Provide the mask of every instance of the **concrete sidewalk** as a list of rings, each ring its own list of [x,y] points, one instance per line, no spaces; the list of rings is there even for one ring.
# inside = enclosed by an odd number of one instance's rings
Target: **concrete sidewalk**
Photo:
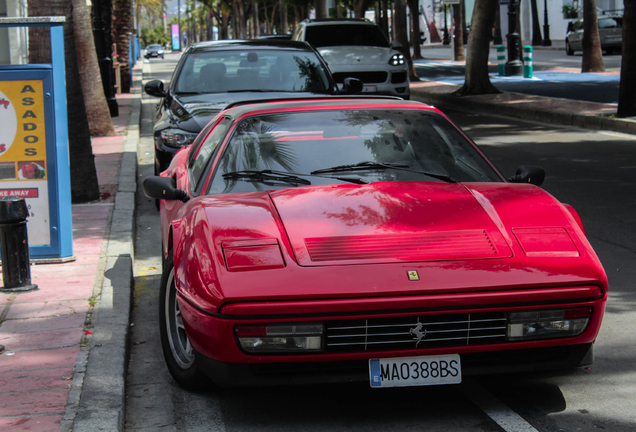
[[[134,93],[117,96],[121,116],[113,119],[118,136],[93,139],[93,146],[102,198],[99,202],[72,206],[75,261],[57,264],[33,265],[31,269],[33,283],[38,284],[40,290],[23,293],[0,293],[0,345],[7,347],[0,355],[0,430],[7,431],[121,431],[124,427],[125,386],[130,322],[137,157],[141,102],[141,64],[134,69]],[[613,105],[596,104],[507,93],[459,98],[452,93],[460,86],[422,81],[411,85],[412,98],[446,109],[507,115],[523,119],[632,133],[636,133],[636,119],[616,119],[611,117],[617,108]]]
[[[6,348],[0,355],[0,431],[66,431],[123,430],[124,388],[132,279],[133,239],[137,157],[136,152],[139,139],[140,89],[141,70],[137,67],[134,72],[135,85],[133,93],[118,95],[119,116],[113,119],[117,136],[92,139],[101,198],[98,202],[72,206],[74,261],[31,266],[32,282],[38,285],[38,290],[19,293],[0,292],[0,344]]]

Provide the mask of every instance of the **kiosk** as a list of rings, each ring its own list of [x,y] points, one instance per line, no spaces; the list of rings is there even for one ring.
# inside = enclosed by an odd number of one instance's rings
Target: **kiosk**
[[[0,197],[13,196],[24,198],[28,209],[29,256],[35,260],[63,261],[73,258],[72,216],[67,118],[63,25],[66,17],[29,17],[25,18],[0,18],[0,27],[46,27],[50,28],[51,50],[51,64],[0,65]]]

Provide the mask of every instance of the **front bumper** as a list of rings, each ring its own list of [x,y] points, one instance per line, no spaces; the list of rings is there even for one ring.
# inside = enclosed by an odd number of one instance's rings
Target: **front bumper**
[[[432,295],[423,299],[427,307],[418,306],[417,301],[410,301],[408,309],[401,307],[391,310],[391,299],[377,299],[381,304],[374,304],[370,301],[347,307],[348,311],[338,311],[338,304],[322,304],[326,302],[291,302],[294,313],[288,313],[286,302],[270,302],[266,304],[242,303],[221,308],[228,313],[209,313],[196,308],[180,296],[179,301],[184,323],[202,369],[218,384],[224,386],[290,384],[365,381],[369,379],[368,359],[381,358],[459,354],[461,358],[463,375],[560,369],[591,364],[591,347],[599,332],[605,308],[606,296],[598,287],[590,286],[548,291],[499,293],[480,300],[472,300],[472,306],[461,300],[453,303],[465,305],[460,308],[448,308],[444,302],[436,303]],[[235,336],[235,325],[255,325],[271,323],[310,323],[319,321],[325,323],[323,351],[319,353],[285,354],[250,354],[242,351]],[[455,337],[458,328],[448,328],[443,332],[450,336],[446,339],[418,339],[417,345],[407,333],[408,344],[393,340],[386,344],[366,345],[359,348],[348,346],[343,349],[341,339],[334,345],[328,342],[330,328],[349,328],[347,322],[364,321],[364,326],[378,328],[385,320],[390,325],[400,326],[410,333],[402,321],[403,317],[418,318],[418,322],[424,322],[427,317],[447,325],[468,321],[469,334],[477,334],[478,338]],[[533,340],[509,340],[494,323],[507,313],[538,309],[555,309],[586,308],[592,311],[585,331],[576,336]],[[401,334],[383,328],[379,330],[381,336]],[[478,333],[478,323],[484,324],[482,329],[499,333]],[[368,335],[369,341],[374,336],[370,330]],[[511,301],[518,296],[517,303]]]
[[[348,77],[360,79],[364,83],[363,94],[374,94],[396,96],[408,99],[410,98],[410,93],[408,73],[407,69],[394,69],[373,71],[352,69],[345,69],[332,72],[340,89],[342,89],[344,79]]]
[[[228,387],[286,385],[341,383],[356,382],[369,382],[369,360],[299,363],[293,362],[285,363],[231,364],[217,361],[197,353],[197,360],[202,368],[218,386]],[[479,375],[557,370],[591,365],[593,360],[593,343],[588,344],[478,353],[461,354],[462,377]]]

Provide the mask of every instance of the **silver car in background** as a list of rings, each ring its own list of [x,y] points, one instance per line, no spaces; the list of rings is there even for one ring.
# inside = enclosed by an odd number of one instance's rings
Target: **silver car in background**
[[[623,16],[598,16],[599,33],[601,48],[609,54],[614,53],[620,53],[622,49],[622,28]],[[573,55],[575,51],[583,51],[583,46],[584,24],[582,19],[569,22],[566,37],[566,51],[567,55]]]
[[[361,80],[364,84],[363,93],[397,96],[408,100],[410,96],[408,71],[405,57],[397,50],[403,47],[398,41],[390,42],[380,28],[372,22],[365,19],[308,19],[299,23],[292,36],[293,40],[308,42],[317,50],[327,63],[338,85],[342,87],[344,78],[351,77]]]

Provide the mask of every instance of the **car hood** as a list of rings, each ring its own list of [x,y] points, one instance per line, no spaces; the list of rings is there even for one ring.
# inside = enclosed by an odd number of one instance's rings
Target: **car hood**
[[[399,53],[391,48],[356,46],[337,46],[335,47],[324,47],[317,49],[332,70],[336,66],[348,66],[352,67],[366,65],[380,65],[388,67],[389,60],[393,54]]]
[[[366,185],[343,184],[324,186],[311,186],[250,193],[224,194],[194,198],[183,209],[184,218],[173,221],[176,283],[183,295],[204,310],[216,310],[223,302],[395,296],[523,289],[529,287],[581,286],[585,284],[608,285],[599,261],[572,212],[539,187],[525,184],[493,183],[377,182]],[[416,281],[409,279],[412,271],[417,275]]]
[[[250,100],[260,100],[284,98],[300,98],[314,95],[313,93],[305,92],[237,92],[235,93],[207,93],[192,95],[174,95],[170,110],[173,126],[190,132],[197,133],[203,129],[211,119],[228,105],[232,103]]]
[[[446,184],[422,182],[411,182],[406,188],[403,182],[383,182],[360,187],[342,188],[288,189],[271,193],[272,200],[281,219],[297,260],[301,266],[321,266],[330,265],[405,262],[499,258],[511,257],[511,251],[493,220],[470,193],[460,184]]]

